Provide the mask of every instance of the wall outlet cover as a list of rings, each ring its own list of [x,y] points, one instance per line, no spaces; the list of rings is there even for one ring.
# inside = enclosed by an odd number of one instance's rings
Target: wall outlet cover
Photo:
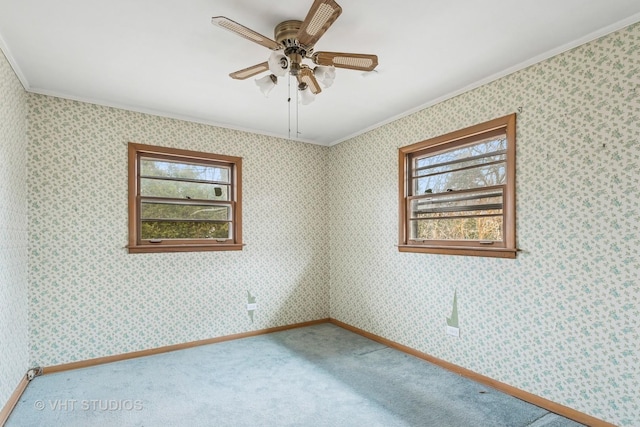
[[[247,309],[249,317],[251,321],[252,324],[254,320],[254,311],[255,311],[257,307],[256,298],[255,296],[251,295],[250,291],[247,290]]]
[[[447,325],[446,328],[446,334],[451,336],[458,337],[459,337],[459,329],[460,328]]]

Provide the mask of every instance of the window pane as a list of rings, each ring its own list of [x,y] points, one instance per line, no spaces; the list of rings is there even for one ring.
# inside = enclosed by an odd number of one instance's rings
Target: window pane
[[[151,203],[142,201],[141,206],[141,217],[143,220],[148,219],[170,219],[188,221],[200,220],[221,221],[227,221],[231,219],[231,207],[226,205],[220,206],[160,203]]]
[[[140,163],[140,176],[155,177],[176,178],[229,183],[230,169],[226,167],[220,166],[205,165],[186,163],[182,163],[164,160],[157,160],[146,158],[141,158]]]
[[[447,191],[448,189],[457,190],[504,184],[506,180],[506,154],[507,142],[506,137],[494,137],[471,145],[457,148],[444,152],[431,155],[423,155],[414,159],[414,195],[429,193],[439,193]]]
[[[416,195],[434,193],[442,193],[448,190],[460,190],[478,188],[504,184],[506,181],[506,162],[492,165],[485,166],[453,172],[440,174],[432,176],[414,179],[415,184],[414,189]]]
[[[428,166],[432,166],[453,161],[499,152],[507,149],[507,142],[506,137],[492,138],[467,146],[456,148],[449,151],[438,153],[434,155],[427,155],[415,158],[415,167],[416,169]]]
[[[230,223],[196,222],[180,222],[158,221],[143,221],[141,227],[141,239],[152,239],[225,239],[230,238]]]
[[[416,177],[440,174],[456,170],[472,168],[475,166],[480,166],[484,164],[506,161],[506,151],[504,152],[499,152],[498,154],[483,156],[468,158],[470,159],[452,161],[452,163],[431,165],[422,168],[416,169],[415,174]]]
[[[442,219],[414,220],[410,221],[411,239],[416,240],[473,240],[502,241],[503,235],[502,230],[503,220],[502,216],[496,216],[494,217],[450,218]]]
[[[229,185],[188,182],[182,181],[161,180],[149,178],[141,178],[140,183],[141,196],[172,198],[186,199],[217,200],[229,200]]]
[[[472,192],[445,194],[432,197],[423,197],[412,199],[410,203],[411,215],[412,218],[438,218],[458,216],[480,215],[489,214],[501,214],[503,206],[503,191],[500,187],[496,189]]]
[[[444,194],[431,197],[420,197],[410,200],[411,214],[411,238],[417,240],[485,240],[502,241],[503,188],[453,194]]]

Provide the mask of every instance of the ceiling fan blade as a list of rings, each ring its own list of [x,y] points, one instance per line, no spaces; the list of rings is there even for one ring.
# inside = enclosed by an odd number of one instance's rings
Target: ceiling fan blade
[[[339,16],[343,9],[333,0],[315,0],[300,28],[297,37],[298,41],[304,46],[311,47],[315,44]]]
[[[268,62],[264,62],[229,74],[233,79],[243,80],[269,70]]]
[[[311,58],[315,64],[319,65],[332,66],[339,68],[367,71],[373,71],[378,64],[378,60],[377,55],[367,54],[341,53],[339,52],[315,52]]]
[[[273,50],[281,49],[283,47],[273,40],[258,33],[234,21],[222,16],[212,17],[212,24],[232,32],[242,37]]]
[[[313,94],[317,94],[321,92],[321,88],[318,82],[311,69],[307,67],[301,69],[297,77],[299,83],[303,83],[307,85]]]

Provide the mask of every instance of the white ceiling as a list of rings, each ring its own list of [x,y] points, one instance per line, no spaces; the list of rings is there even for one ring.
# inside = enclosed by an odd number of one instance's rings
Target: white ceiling
[[[640,20],[640,0],[621,0],[337,0],[344,12],[315,46],[317,50],[378,54],[380,64],[372,74],[338,68],[334,85],[318,95],[314,103],[305,106],[287,103],[287,79],[283,77],[267,99],[261,94],[253,80],[231,80],[229,73],[267,60],[270,50],[210,24],[211,16],[223,15],[271,38],[274,26],[285,19],[304,19],[313,0],[109,0],[0,0],[0,45],[28,91],[288,138],[296,139],[296,121],[301,140],[330,146],[427,106]]]

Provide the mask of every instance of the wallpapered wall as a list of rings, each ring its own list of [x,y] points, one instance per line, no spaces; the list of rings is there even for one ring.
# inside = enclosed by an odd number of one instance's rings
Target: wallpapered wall
[[[640,24],[630,27],[330,148],[331,222],[331,313],[332,317],[535,394],[620,425],[640,426],[640,109]],[[517,240],[520,251],[517,260],[397,253],[397,148],[425,139],[518,111],[517,124]],[[445,336],[446,317],[451,314],[453,291],[457,290],[460,338]]]
[[[29,273],[31,364],[47,366],[329,317],[329,277],[327,220],[327,196],[323,184],[327,174],[328,148],[33,94],[29,96],[29,171],[28,175],[30,268]],[[247,245],[243,251],[151,254],[128,254],[124,247],[127,242],[127,143],[131,141],[243,157],[243,238]],[[246,308],[248,290],[259,305],[251,321]]]
[[[0,403],[4,403],[29,365],[47,366],[330,316],[533,393],[621,425],[640,425],[639,355],[640,249],[640,25],[636,25],[333,147],[327,148],[32,94],[25,94],[4,58],[0,58],[0,153],[3,166],[0,196],[1,330]],[[412,143],[519,110],[517,144],[517,233],[520,252],[516,260],[397,253],[397,147]],[[127,241],[127,187],[126,146],[128,141],[221,153],[244,157],[244,251],[129,255],[124,248]],[[443,334],[455,290],[457,294],[461,338]],[[249,290],[260,305],[252,322],[245,308]],[[25,110],[28,106],[29,149],[26,154]],[[25,193],[29,202],[28,246],[24,244],[27,233]]]
[[[0,409],[2,408],[28,369],[28,324],[27,269],[28,257],[27,246],[27,218],[26,157],[27,137],[26,132],[27,110],[27,95],[1,50],[0,53]]]

